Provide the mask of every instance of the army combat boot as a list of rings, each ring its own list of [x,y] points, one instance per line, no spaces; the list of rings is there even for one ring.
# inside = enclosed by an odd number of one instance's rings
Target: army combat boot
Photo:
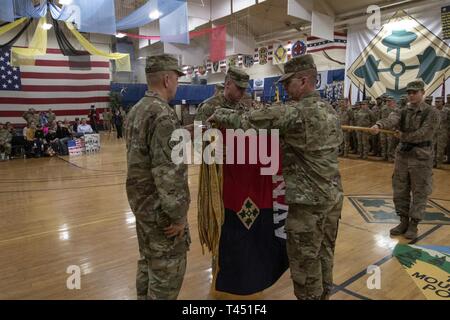
[[[408,228],[404,236],[406,239],[410,239],[411,240],[416,238],[418,233],[418,223],[421,221],[416,219],[411,219],[411,220],[409,223]]]
[[[405,216],[400,216],[400,224],[390,230],[390,234],[395,236],[398,235],[404,234],[408,229],[409,222],[409,218]]]

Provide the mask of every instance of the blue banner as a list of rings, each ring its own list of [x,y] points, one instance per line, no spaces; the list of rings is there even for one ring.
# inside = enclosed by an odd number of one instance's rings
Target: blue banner
[[[161,0],[157,1],[160,3],[164,2],[168,6],[172,7],[173,10],[171,12],[160,19],[160,34],[162,42],[169,42],[174,43],[189,44],[190,41],[189,36],[188,20],[187,3],[174,0]]]
[[[0,20],[8,22],[10,22],[14,21],[14,13],[13,0],[3,0],[0,9]]]
[[[116,30],[115,9],[114,0],[73,0],[69,7],[79,7],[80,19],[79,31],[84,32],[107,34],[113,35],[116,34]]]

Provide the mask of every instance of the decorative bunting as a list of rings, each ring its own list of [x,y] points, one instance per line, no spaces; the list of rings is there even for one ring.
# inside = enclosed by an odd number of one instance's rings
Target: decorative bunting
[[[17,20],[13,22],[12,22],[0,27],[0,36],[4,34],[18,26],[27,20],[27,18],[21,18]]]
[[[46,18],[45,16],[40,19],[28,48],[20,48],[12,47],[12,55],[11,64],[14,66],[18,66],[23,65],[26,61],[21,62],[21,59],[25,58],[27,60],[26,64],[28,64],[30,60],[34,60],[36,56],[46,55],[47,45],[47,29],[43,27],[46,22]]]
[[[78,32],[75,28],[72,23],[65,22],[66,25],[71,32],[80,43],[90,54],[95,55],[102,56],[112,60],[116,60],[116,71],[129,72],[131,71],[130,55],[121,53],[108,53],[98,49],[93,45]]]

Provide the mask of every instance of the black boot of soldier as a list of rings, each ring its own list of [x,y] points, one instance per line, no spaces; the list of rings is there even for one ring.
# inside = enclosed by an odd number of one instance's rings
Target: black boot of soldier
[[[409,223],[408,228],[404,236],[406,239],[410,239],[411,240],[417,238],[418,232],[418,225],[420,221],[421,220],[415,219],[411,219],[411,220]]]
[[[408,229],[409,222],[409,218],[404,216],[400,216],[400,224],[390,230],[390,234],[394,236],[404,234]]]

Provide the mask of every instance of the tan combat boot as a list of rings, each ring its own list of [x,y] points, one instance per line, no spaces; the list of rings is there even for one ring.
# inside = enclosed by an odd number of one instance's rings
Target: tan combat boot
[[[406,239],[410,239],[411,240],[416,238],[418,233],[418,223],[421,221],[416,219],[411,219],[411,220],[409,223],[408,228],[404,236]]]
[[[404,234],[408,229],[409,222],[409,218],[404,216],[400,216],[400,224],[390,230],[390,234],[394,236]]]

